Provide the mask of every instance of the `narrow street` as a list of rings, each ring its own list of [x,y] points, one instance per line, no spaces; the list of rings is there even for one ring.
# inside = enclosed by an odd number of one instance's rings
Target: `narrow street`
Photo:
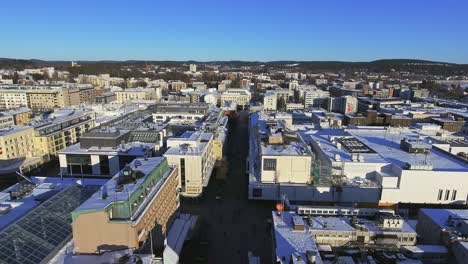
[[[200,216],[200,227],[194,238],[185,245],[181,259],[181,263],[248,263],[248,251],[261,258],[261,263],[272,263],[271,242],[270,232],[267,221],[270,217],[274,204],[270,202],[249,201],[247,198],[248,182],[245,163],[248,152],[248,112],[239,112],[239,118],[230,122],[230,130],[226,145],[226,154],[229,164],[227,176],[225,181],[218,181],[212,178],[210,183],[199,203],[185,200],[181,202],[181,212],[195,214]]]

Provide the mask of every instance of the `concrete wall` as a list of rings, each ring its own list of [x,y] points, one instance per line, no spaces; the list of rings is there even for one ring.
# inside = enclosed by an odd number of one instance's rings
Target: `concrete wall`
[[[292,183],[300,183],[304,184],[312,182],[311,175],[311,163],[312,159],[311,156],[270,156],[262,155],[261,174],[261,181],[264,182]],[[264,159],[276,159],[276,171],[269,171],[263,170],[263,165]]]
[[[340,193],[335,187],[319,187],[310,185],[294,184],[287,184],[281,185],[277,184],[255,183],[249,183],[249,199],[264,200],[279,200],[282,194],[286,195],[290,201],[332,202],[353,203],[378,203],[380,196],[380,188],[367,188],[347,187],[343,187]],[[262,189],[262,197],[254,197],[254,189]]]
[[[399,184],[398,188],[384,188],[382,191],[382,202],[396,203],[400,202],[407,203],[413,203],[456,204],[466,204],[466,199],[468,192],[468,172],[452,171],[431,171],[403,170],[395,166],[395,169],[399,178]],[[443,190],[442,199],[438,201],[439,190]],[[445,194],[448,189],[449,193],[449,199],[445,201]],[[452,200],[453,191],[456,191],[456,199]]]

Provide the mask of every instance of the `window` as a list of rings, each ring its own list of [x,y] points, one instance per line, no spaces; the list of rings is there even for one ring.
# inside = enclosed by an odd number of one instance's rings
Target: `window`
[[[447,201],[449,199],[450,191],[451,190],[446,190],[445,193],[445,200]]]
[[[183,158],[181,158],[180,161],[181,178],[181,183],[182,187],[185,187],[185,159]]]
[[[443,191],[442,189],[439,189],[438,196],[437,200],[441,200],[442,199]]]
[[[456,200],[457,190],[453,190],[452,193],[452,200],[451,198],[452,202],[454,200]]]
[[[276,171],[276,159],[264,159],[263,162],[263,170],[268,171]]]

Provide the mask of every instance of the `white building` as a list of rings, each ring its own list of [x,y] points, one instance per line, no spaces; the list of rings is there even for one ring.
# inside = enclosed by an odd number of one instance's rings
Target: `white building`
[[[299,85],[298,81],[296,80],[292,80],[294,81],[290,81],[288,85],[289,90],[296,90],[296,89]]]
[[[224,104],[223,105],[227,102],[235,102],[240,106],[248,106],[249,103],[251,99],[251,92],[247,89],[236,89],[232,88],[225,91],[221,94],[221,104]]]
[[[299,103],[287,103],[286,106],[286,110],[289,111],[298,110],[302,110],[304,109],[304,105]]]
[[[249,157],[248,161],[250,172],[249,196],[253,199],[277,199],[281,196],[277,193],[273,194],[269,190],[278,190],[278,186],[283,185],[291,185],[300,184],[307,185],[313,183],[312,172],[313,155],[308,147],[297,133],[287,131],[285,127],[288,121],[277,116],[273,117],[260,116],[262,113],[254,113],[251,117]]]
[[[410,129],[385,129],[381,127],[371,127],[341,130],[333,129],[322,130],[309,134],[309,141],[317,158],[319,170],[318,174],[324,178],[330,177],[330,181],[337,183],[350,182],[357,186],[379,187],[381,193],[373,203],[386,204],[408,203],[449,204],[466,204],[466,199],[468,192],[468,167],[467,163],[451,154],[433,145],[430,137],[419,134]],[[419,188],[424,188],[424,192],[413,192]]]
[[[132,88],[124,89],[119,91],[115,91],[116,98],[116,102],[120,104],[122,104],[128,102],[132,100],[151,100],[156,99],[156,93],[155,89],[148,88],[144,88],[138,87],[140,88]]]
[[[176,165],[180,176],[181,195],[189,197],[196,197],[201,195],[204,188],[208,185],[216,160],[216,156],[213,147],[213,134],[200,132],[186,131],[181,137],[167,139],[167,145],[168,149],[164,155],[171,165]]]
[[[300,165],[280,164],[279,159],[287,159],[292,152],[291,148],[280,143],[281,138],[277,131],[270,128],[278,121],[263,117],[263,113],[251,114],[249,158],[249,198],[255,199],[278,200],[284,193],[290,200],[301,201],[370,204],[386,206],[401,203],[424,204],[465,204],[468,193],[468,163],[438,145],[433,136],[427,135],[415,129],[403,128],[366,127],[339,129],[335,128],[315,130],[308,125],[291,125],[282,127],[283,142],[292,142],[294,137],[303,139],[305,146],[311,146],[313,160],[308,175],[294,172]],[[287,171],[282,173],[282,169],[292,172],[296,179],[278,183],[274,182],[289,175]],[[263,160],[268,156],[270,148],[272,153],[276,153],[275,161]],[[300,153],[297,149],[293,162],[299,162]],[[420,192],[413,191],[421,188],[425,190]],[[299,181],[309,178],[308,182]],[[276,144],[271,143],[278,139]]]
[[[324,91],[319,89],[315,86],[309,85],[311,86],[300,86],[296,89],[299,91],[299,97],[302,97],[304,100],[304,106],[307,107],[321,107],[326,101],[330,96],[330,94],[328,91]]]
[[[28,106],[28,99],[27,92],[26,90],[8,89],[6,90],[0,90],[0,109],[5,110],[19,108]]]
[[[189,67],[190,72],[197,72],[197,65],[195,64],[190,64]]]
[[[271,90],[270,90],[265,93],[263,102],[264,106],[264,110],[269,111],[276,111],[277,109],[277,96],[275,92]]]

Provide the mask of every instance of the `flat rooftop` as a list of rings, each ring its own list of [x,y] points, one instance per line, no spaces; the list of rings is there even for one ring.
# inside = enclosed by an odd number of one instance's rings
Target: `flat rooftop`
[[[131,142],[129,143],[120,144],[115,147],[95,147],[95,146],[88,148],[81,148],[81,142],[70,146],[61,151],[60,150],[60,154],[71,154],[94,155],[110,155],[108,154],[123,156],[138,156],[142,157],[150,150],[155,146],[151,143],[135,143]]]
[[[325,217],[320,216],[316,217],[312,217],[309,222],[310,229],[313,230],[329,230],[350,231],[355,231],[355,229],[349,224],[349,220],[348,218],[338,217]]]
[[[447,221],[449,217],[449,216],[453,219],[468,219],[468,209],[438,209],[422,208],[419,213],[423,213],[429,217],[433,221],[442,229],[453,229],[453,226],[449,226]]]
[[[0,130],[0,136],[6,136],[11,135],[15,133],[29,129],[33,128],[30,126],[13,126],[8,129],[2,130]]]
[[[113,203],[121,201],[128,201],[129,195],[136,191],[142,184],[145,180],[147,176],[166,159],[163,157],[153,157],[145,160],[139,158],[132,161],[129,165],[134,172],[140,172],[144,174],[144,176],[137,179],[132,183],[123,184],[122,188],[120,191],[117,181],[120,176],[120,172],[115,175],[102,186],[101,190],[95,193],[86,201],[78,207],[75,211],[98,210],[102,210]],[[103,200],[102,193],[104,189],[107,194],[107,198]],[[158,184],[164,175],[161,175],[158,180]]]
[[[352,153],[348,152],[344,147],[338,148],[334,143],[330,141],[330,138],[353,137],[357,139],[376,153],[359,153],[364,159],[364,163],[390,163],[402,168],[408,163],[413,164],[424,164],[425,160],[432,165],[434,171],[468,171],[468,164],[455,158],[450,156],[442,151],[433,148],[429,150],[428,155],[422,154],[408,153],[400,148],[400,141],[405,138],[416,139],[420,139],[427,143],[429,142],[429,138],[418,133],[417,130],[406,129],[402,129],[398,131],[389,131],[381,127],[369,128],[371,127],[360,128],[342,130],[338,129],[326,129],[304,132],[313,140],[319,143],[324,154],[328,156],[331,160],[335,160],[335,155],[339,155],[342,162],[352,162]]]
[[[261,154],[264,155],[269,155],[294,156],[306,156],[311,155],[308,149],[307,145],[301,142],[290,142],[292,143],[274,144],[262,144],[261,147]]]
[[[180,137],[168,139],[167,143],[168,149],[164,155],[197,155],[202,154],[209,142],[214,135],[211,133],[206,133],[191,131],[185,131]]]

